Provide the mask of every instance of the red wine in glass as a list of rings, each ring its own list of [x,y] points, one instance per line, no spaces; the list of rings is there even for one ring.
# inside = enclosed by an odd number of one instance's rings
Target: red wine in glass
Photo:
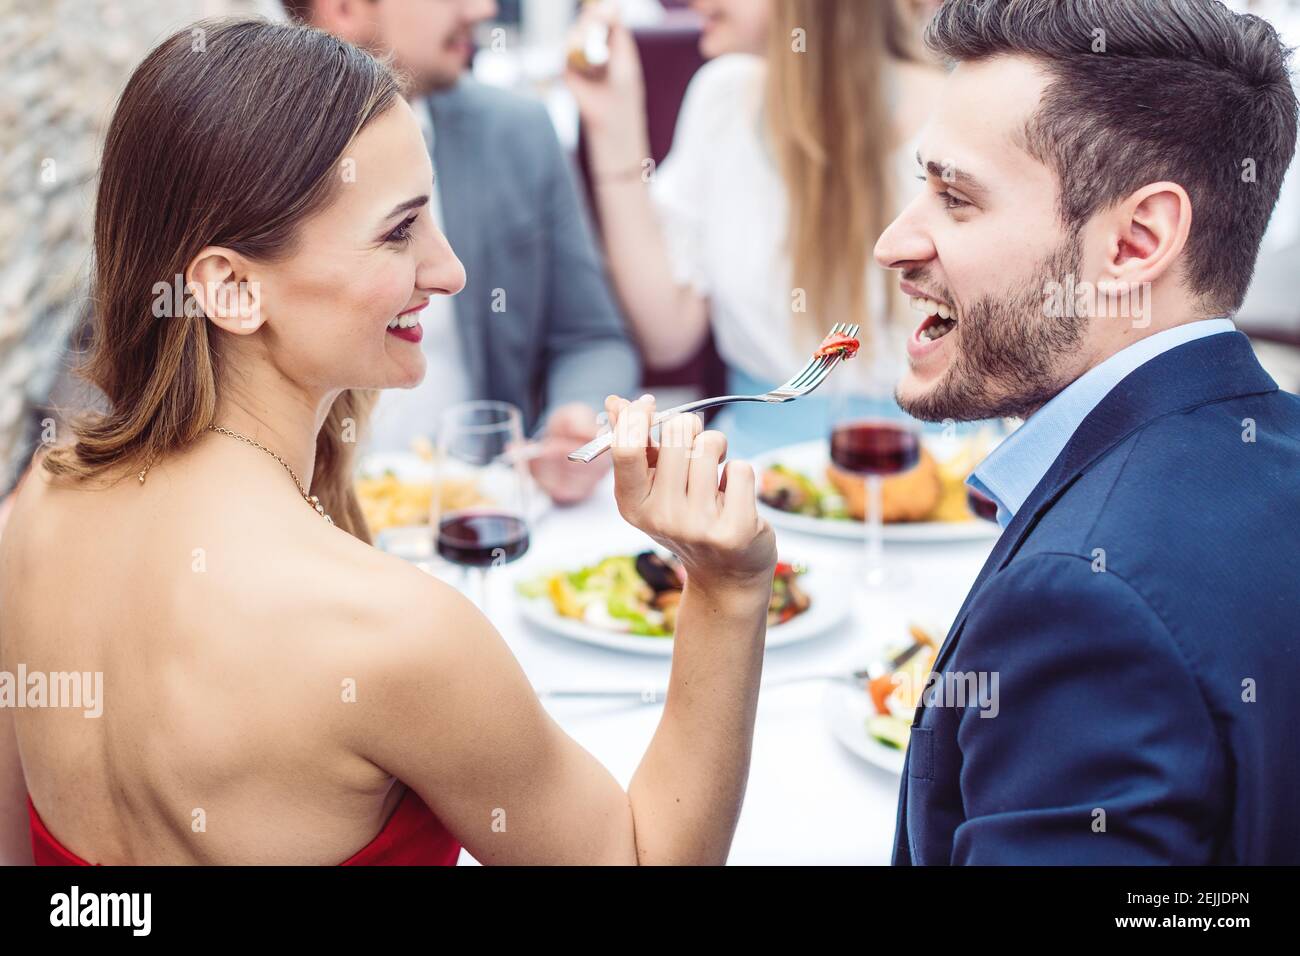
[[[865,475],[891,475],[909,470],[918,464],[920,453],[920,440],[917,431],[886,421],[847,421],[834,426],[831,441],[831,459],[840,468],[851,473]]]
[[[920,459],[921,445],[919,431],[904,420],[896,421],[885,419],[848,419],[835,422],[831,435],[830,456],[833,463],[842,470],[861,476],[864,484],[865,505],[866,583],[869,590],[882,590],[901,584],[905,577],[897,566],[886,568],[883,555],[883,482],[885,477],[907,471],[917,465]]]
[[[982,519],[997,522],[997,505],[992,499],[973,488],[967,487],[967,503],[973,514]]]
[[[520,557],[528,550],[530,539],[527,523],[517,515],[503,512],[477,510],[454,512],[440,518],[437,539],[437,551],[444,559],[464,567],[486,568],[511,562]]]

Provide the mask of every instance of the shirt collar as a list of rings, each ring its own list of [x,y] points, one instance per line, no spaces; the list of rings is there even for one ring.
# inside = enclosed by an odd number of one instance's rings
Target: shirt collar
[[[1116,385],[1143,364],[1170,349],[1206,336],[1235,331],[1236,327],[1231,319],[1224,317],[1190,322],[1149,336],[1123,349],[1083,374],[1034,413],[1015,431],[1008,436],[980,463],[966,480],[966,484],[996,502],[998,524],[1005,528],[1047,472],[1082,422]]]

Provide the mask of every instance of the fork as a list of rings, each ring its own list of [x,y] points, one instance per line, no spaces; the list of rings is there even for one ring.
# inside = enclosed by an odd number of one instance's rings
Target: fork
[[[651,423],[653,428],[672,416],[737,402],[786,403],[808,395],[820,385],[842,358],[840,352],[830,356],[815,356],[797,373],[785,383],[763,394],[742,396],[732,395],[715,397],[694,401],[659,412]],[[610,448],[615,436],[610,430],[580,448],[568,454],[568,460],[583,463],[590,463]],[[831,334],[842,334],[852,338],[856,337],[859,330],[859,324],[837,323],[832,327]]]

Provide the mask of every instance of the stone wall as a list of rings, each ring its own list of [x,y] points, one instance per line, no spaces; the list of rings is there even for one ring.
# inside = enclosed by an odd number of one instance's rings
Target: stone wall
[[[68,349],[87,308],[95,177],[102,141],[117,96],[135,66],[156,43],[185,24],[202,17],[235,14],[279,15],[279,4],[269,0],[0,0],[0,495],[11,487],[38,439],[51,395],[75,396],[70,371],[78,357]]]

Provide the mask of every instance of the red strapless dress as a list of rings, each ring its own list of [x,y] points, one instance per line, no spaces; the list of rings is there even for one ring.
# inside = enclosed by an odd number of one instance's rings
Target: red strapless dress
[[[376,837],[362,849],[339,865],[348,866],[411,866],[456,865],[461,847],[412,788],[408,787],[403,797]],[[46,828],[28,794],[28,804],[34,861],[36,865],[85,866],[91,865],[63,847]]]

